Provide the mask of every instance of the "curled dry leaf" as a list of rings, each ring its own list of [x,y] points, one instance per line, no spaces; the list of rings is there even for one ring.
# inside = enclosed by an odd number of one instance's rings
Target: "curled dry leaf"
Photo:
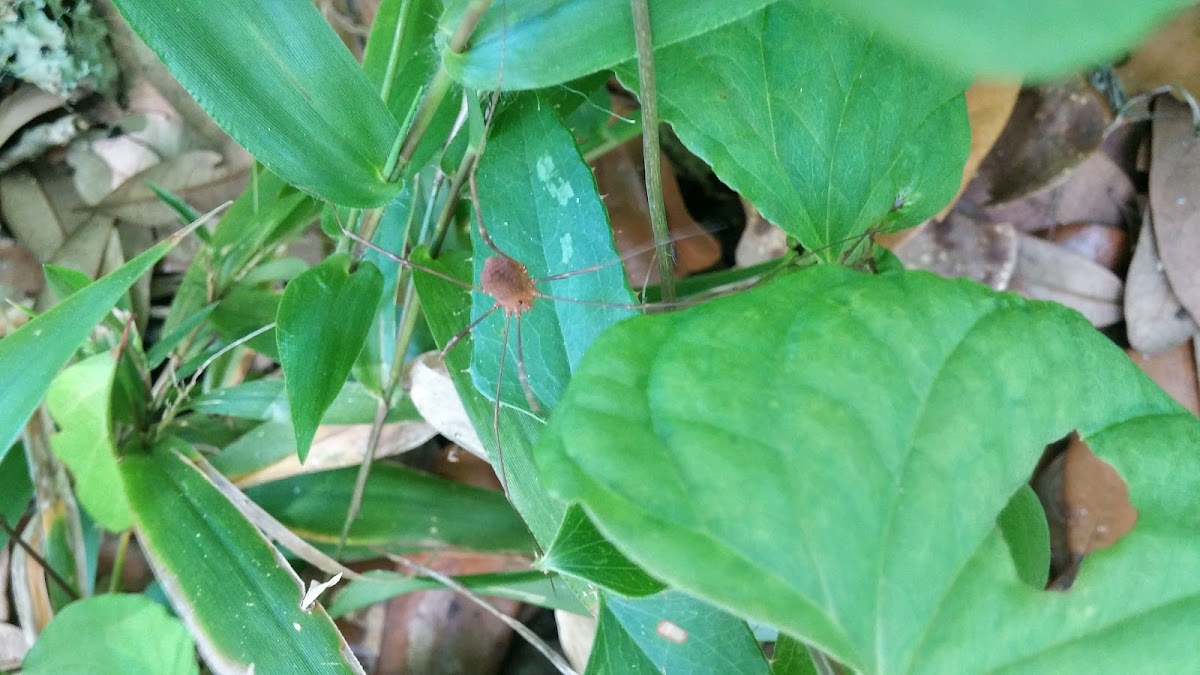
[[[1060,83],[1026,88],[1021,91],[1007,125],[989,154],[978,168],[978,177],[992,202],[1004,202],[1033,193],[1061,181],[1077,166],[1099,147],[1105,130],[1113,119],[1107,104],[1082,77],[1077,76]]]
[[[409,396],[417,410],[426,421],[440,433],[486,462],[488,457],[459,397],[444,363],[437,352],[426,352],[413,361],[408,372]]]
[[[895,245],[893,251],[908,269],[925,269],[949,278],[968,278],[999,290],[1007,288],[1013,275],[1018,255],[1017,236],[1011,224],[1003,222],[994,223],[975,219],[959,211],[954,211],[944,221],[929,221],[921,226],[912,234]]]
[[[984,206],[984,211],[991,219],[1011,222],[1019,231],[1035,232],[1074,222],[1082,222],[1113,226],[1123,226],[1134,212],[1132,208],[1136,192],[1134,184],[1126,173],[1104,152],[1096,151],[1069,173],[1064,182],[1013,200]]]
[[[1017,263],[1010,284],[1010,289],[1032,299],[1055,301],[1080,312],[1097,327],[1111,326],[1123,318],[1122,303],[1124,291],[1122,282],[1112,271],[1072,251],[1048,241],[1023,233],[1018,233]]]
[[[1196,356],[1194,352],[1195,340],[1194,338],[1151,356],[1147,356],[1132,350],[1127,350],[1130,357],[1143,371],[1178,402],[1196,415],[1200,415],[1200,393],[1198,389]]]
[[[361,464],[371,431],[371,424],[353,424],[349,425],[323,425],[318,427],[306,459],[302,465],[294,452],[263,468],[237,478],[235,484],[243,488],[306,473],[313,473]],[[383,424],[377,448],[374,454],[375,459],[398,455],[420,446],[435,436],[438,432],[426,422],[407,421]]]
[[[1191,110],[1184,104],[1169,96],[1155,97],[1152,133],[1152,159],[1149,193],[1156,239],[1164,271],[1181,303],[1195,319],[1200,317],[1200,275],[1197,264],[1200,259],[1200,143]]]
[[[781,257],[788,251],[787,235],[782,229],[766,220],[748,200],[742,198],[742,203],[746,216],[746,224],[735,251],[735,260],[738,267],[746,267]]]
[[[963,177],[957,196],[934,218],[941,221],[948,215],[968,185],[974,178],[981,164],[1001,135],[1012,113],[1021,89],[1020,82],[995,82],[977,81],[970,86],[965,93],[971,132],[971,147],[963,169]]]
[[[50,111],[65,105],[66,101],[31,84],[23,83],[17,89],[0,100],[0,146],[4,146],[10,138],[31,121]]]
[[[1200,330],[1192,316],[1183,307],[1172,289],[1159,260],[1158,249],[1151,220],[1152,214],[1148,211],[1127,276],[1125,298],[1125,310],[1128,338],[1133,349],[1145,355],[1152,355],[1180,344],[1189,339]]]
[[[573,668],[580,673],[585,672],[595,640],[598,626],[596,619],[590,616],[584,616],[562,610],[555,610],[554,614],[558,630],[558,639],[564,653]]]

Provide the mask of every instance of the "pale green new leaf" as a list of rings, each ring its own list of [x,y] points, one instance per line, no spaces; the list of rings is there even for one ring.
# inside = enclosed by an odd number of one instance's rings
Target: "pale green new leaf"
[[[658,51],[655,62],[660,113],[689,148],[709,163],[724,182],[749,199],[764,216],[828,260],[835,260],[858,243],[854,238],[872,228],[897,229],[915,225],[939,210],[956,193],[970,141],[962,83],[904,53],[833,11],[821,10],[804,0],[782,0],[738,22]],[[627,63],[617,69],[622,81],[637,86],[637,62]]]
[[[52,383],[47,394],[47,406],[60,430],[51,437],[51,447],[70,470],[75,479],[76,496],[87,511],[101,526],[113,532],[119,532],[129,528],[132,522],[127,501],[118,471],[116,449],[112,435],[110,405],[116,362],[114,354],[106,351],[92,356],[65,369]]]
[[[355,60],[313,4],[304,0],[218,0],[166,3],[155,0],[117,0],[116,5],[131,26],[221,127],[272,171],[303,190],[340,204],[370,208],[385,203],[398,189],[382,171],[399,131],[397,123]]]
[[[544,478],[563,498],[580,501],[604,536],[654,577],[815,645],[855,671],[921,673],[1018,671],[1063,672],[1086,662],[1093,672],[1182,672],[1194,666],[1192,617],[1200,608],[1200,547],[1193,532],[1194,497],[1200,489],[1200,422],[1173,402],[1082,317],[1064,308],[922,273],[892,273],[875,278],[825,265],[783,278],[760,288],[683,311],[630,320],[605,333],[585,358],[537,447]],[[1074,429],[1125,477],[1138,523],[1116,546],[1089,554],[1069,594],[1048,593],[1022,580],[996,518],[1031,472],[1046,446]]]
[[[122,675],[133,673],[168,675],[187,675],[199,672],[192,642],[184,625],[169,614],[163,606],[142,595],[109,594],[86,598],[72,603],[56,616],[38,638],[22,663],[22,672],[28,675],[58,675],[64,673],[87,673],[95,675]]]

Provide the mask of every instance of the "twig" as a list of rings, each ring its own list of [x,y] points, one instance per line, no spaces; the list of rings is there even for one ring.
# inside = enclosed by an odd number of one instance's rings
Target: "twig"
[[[72,587],[50,564],[23,539],[17,531],[12,528],[6,517],[0,514],[0,527],[11,540],[38,564],[49,577],[73,600],[78,600],[80,596],[77,590]]]

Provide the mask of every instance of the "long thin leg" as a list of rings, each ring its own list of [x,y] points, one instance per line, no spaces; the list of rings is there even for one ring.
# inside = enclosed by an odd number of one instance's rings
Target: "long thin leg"
[[[467,289],[483,292],[483,289],[431,268],[412,262],[408,259],[386,250],[364,239],[358,235],[342,227],[342,233],[350,239],[389,258],[400,265],[409,269],[419,271],[442,279]]]
[[[439,353],[439,357],[444,360],[447,354],[468,334],[477,326],[493,314],[501,307],[499,303],[496,303],[487,311],[451,338]]]
[[[516,318],[516,360],[518,371],[519,380],[524,391],[525,396],[530,407],[533,412],[537,413],[541,412],[540,408],[532,391],[523,359],[522,341],[522,318],[520,313],[516,313]]]
[[[506,358],[511,317],[506,314],[501,348],[500,352],[501,356],[497,374],[497,385],[493,411],[493,433],[496,444],[498,468],[498,478],[507,497],[508,491],[508,486],[503,456],[502,444],[499,427],[501,399],[504,369]]]
[[[472,172],[469,178],[469,183],[472,199],[472,206],[475,213],[479,232],[485,244],[497,254],[507,257],[510,257],[498,247],[491,238],[486,228],[482,217],[479,200],[475,172]]]

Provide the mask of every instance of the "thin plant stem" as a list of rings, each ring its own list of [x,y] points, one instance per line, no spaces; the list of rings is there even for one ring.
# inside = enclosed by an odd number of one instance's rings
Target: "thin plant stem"
[[[0,527],[11,540],[39,565],[56,585],[73,600],[78,600],[80,596],[79,592],[66,581],[38,552],[33,549],[9,523],[6,517],[0,514]]]
[[[659,120],[657,108],[652,36],[648,0],[631,0],[638,60],[642,117],[643,147],[646,189],[654,238],[657,245],[657,256],[662,296],[666,301],[672,301],[675,297],[673,264],[674,260],[673,248],[666,218],[662,192],[659,135]]]
[[[109,588],[109,593],[114,594],[120,592],[120,579],[126,559],[128,547],[132,536],[132,530],[128,529],[120,534],[117,545],[117,549],[111,573]]]
[[[363,458],[359,466],[354,488],[342,529],[339,535],[337,547],[334,554],[334,558],[340,558],[350,530],[360,511],[365,489],[370,470],[380,439],[383,425],[389,411],[389,406],[387,400],[380,400],[377,406]]]

